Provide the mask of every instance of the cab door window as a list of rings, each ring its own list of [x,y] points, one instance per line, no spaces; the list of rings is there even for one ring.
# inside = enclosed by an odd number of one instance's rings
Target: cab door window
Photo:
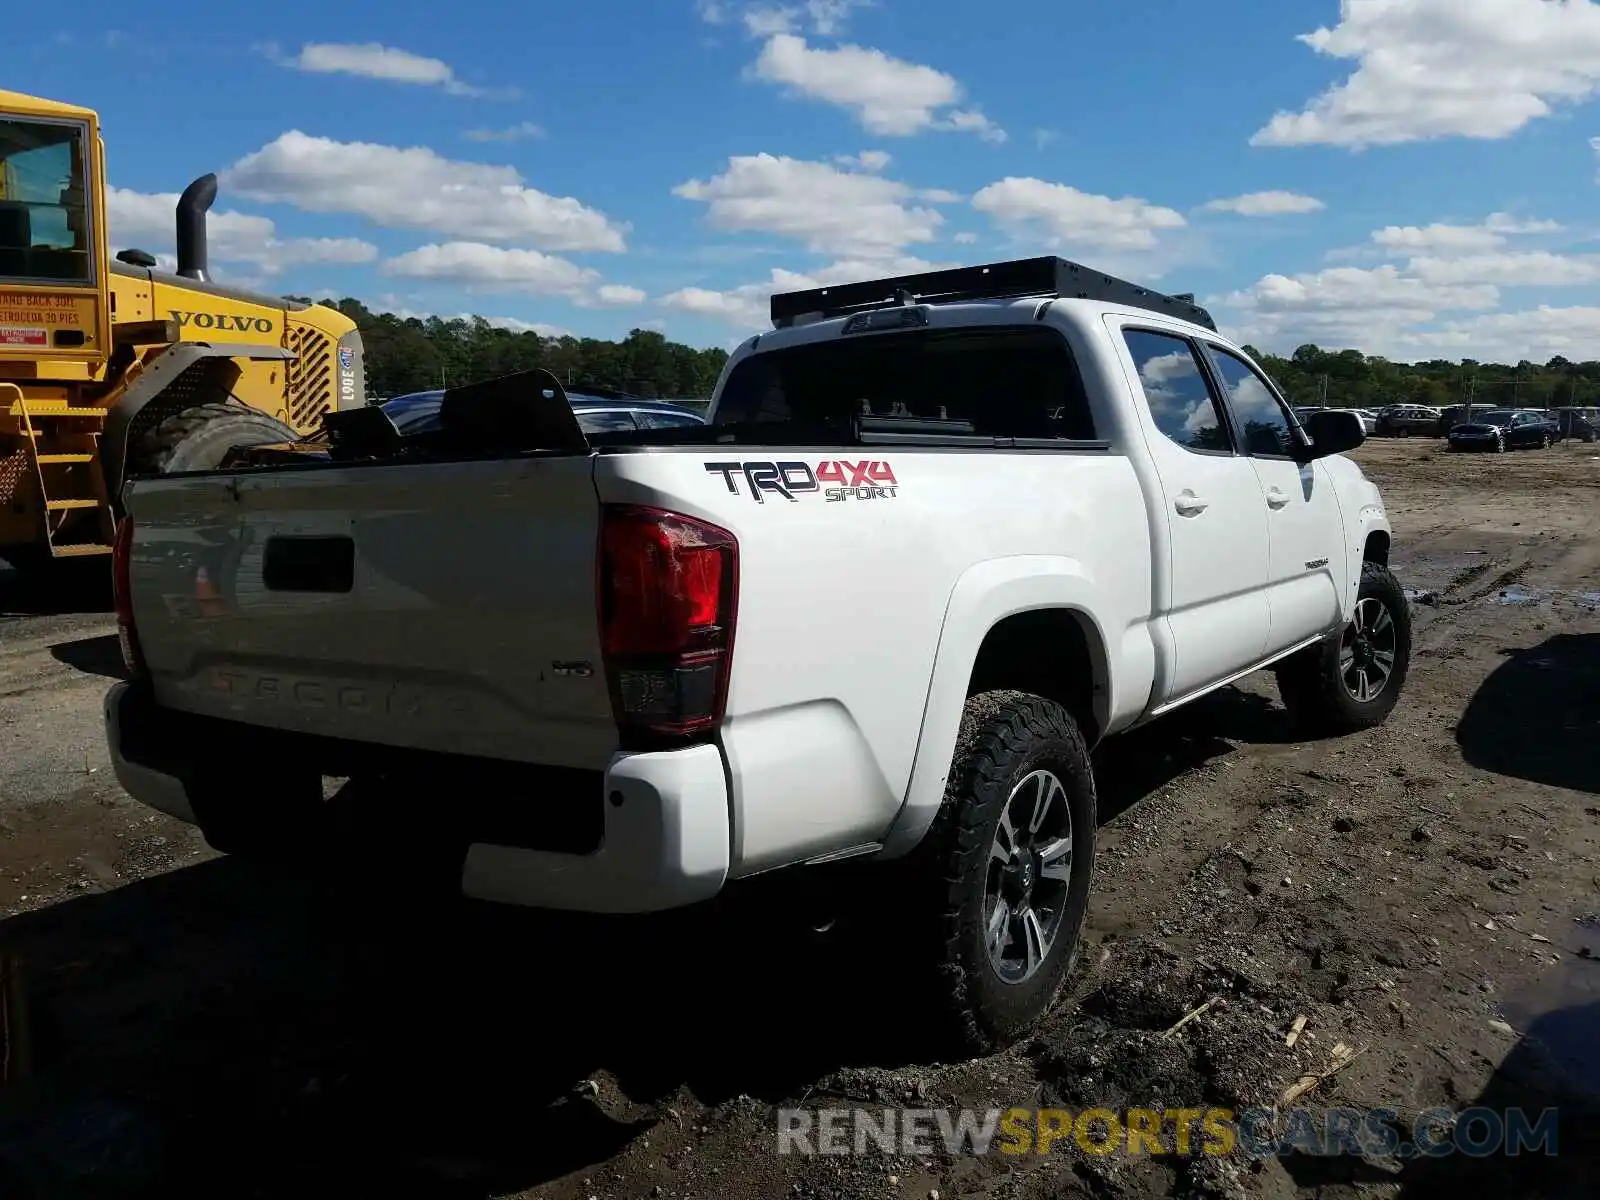
[[[0,278],[89,285],[95,281],[84,155],[85,130],[82,125],[34,120],[0,119]]]

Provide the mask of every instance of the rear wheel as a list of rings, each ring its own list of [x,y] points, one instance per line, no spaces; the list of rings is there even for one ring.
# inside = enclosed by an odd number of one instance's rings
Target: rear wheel
[[[1386,566],[1368,561],[1363,567],[1355,611],[1344,629],[1284,661],[1276,670],[1281,699],[1297,722],[1314,735],[1342,735],[1382,725],[1397,702],[1408,672],[1411,643],[1410,606],[1403,590]]]
[[[230,395],[223,401],[202,403],[171,413],[146,429],[129,451],[131,473],[156,474],[214,469],[231,449],[296,440],[299,435],[289,426],[266,413],[250,408]]]
[[[907,864],[933,920],[925,929],[925,963],[936,971],[957,1047],[965,1053],[988,1053],[1010,1044],[1028,1032],[1054,1004],[1077,957],[1092,876],[1097,826],[1095,786],[1087,747],[1074,718],[1059,704],[1024,692],[996,691],[973,696],[967,703],[943,808],[924,841]]]

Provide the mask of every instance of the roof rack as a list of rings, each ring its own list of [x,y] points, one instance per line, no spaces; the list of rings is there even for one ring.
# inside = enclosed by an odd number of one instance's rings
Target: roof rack
[[[776,328],[885,307],[1033,296],[1081,298],[1134,307],[1217,329],[1209,312],[1194,303],[1193,294],[1172,297],[1053,255],[777,294],[770,301],[771,320]]]

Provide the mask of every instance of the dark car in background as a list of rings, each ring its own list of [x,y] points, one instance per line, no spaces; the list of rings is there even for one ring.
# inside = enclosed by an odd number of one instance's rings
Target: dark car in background
[[[1392,437],[1408,437],[1413,435],[1437,436],[1441,414],[1439,409],[1420,405],[1393,405],[1381,409],[1377,414],[1374,432],[1377,436]]]
[[[1558,440],[1570,439],[1585,443],[1593,443],[1600,439],[1600,410],[1592,408],[1568,408],[1549,410],[1548,415],[1558,424]]]
[[[1454,425],[1447,434],[1448,446],[1451,451],[1484,450],[1503,452],[1509,449],[1538,447],[1547,448],[1560,437],[1559,425],[1539,411],[1512,409],[1494,409],[1473,414],[1470,421]]]
[[[704,417],[680,405],[619,395],[607,396],[571,391],[568,398],[584,434],[705,425]],[[411,435],[436,429],[444,391],[437,389],[396,396],[381,405],[402,435]]]

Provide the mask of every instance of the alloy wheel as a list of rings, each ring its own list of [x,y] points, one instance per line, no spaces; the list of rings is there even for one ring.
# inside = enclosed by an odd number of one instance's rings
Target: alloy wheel
[[[1397,629],[1391,613],[1379,599],[1369,596],[1359,600],[1352,619],[1345,629],[1340,649],[1339,666],[1341,679],[1349,695],[1359,703],[1370,703],[1383,693],[1394,671],[1397,649]]]
[[[1061,930],[1073,869],[1073,823],[1067,791],[1055,773],[1044,769],[1032,771],[1017,784],[1005,803],[991,844],[983,907],[985,945],[996,973],[1007,983],[1019,984],[1031,978],[1045,962]]]

